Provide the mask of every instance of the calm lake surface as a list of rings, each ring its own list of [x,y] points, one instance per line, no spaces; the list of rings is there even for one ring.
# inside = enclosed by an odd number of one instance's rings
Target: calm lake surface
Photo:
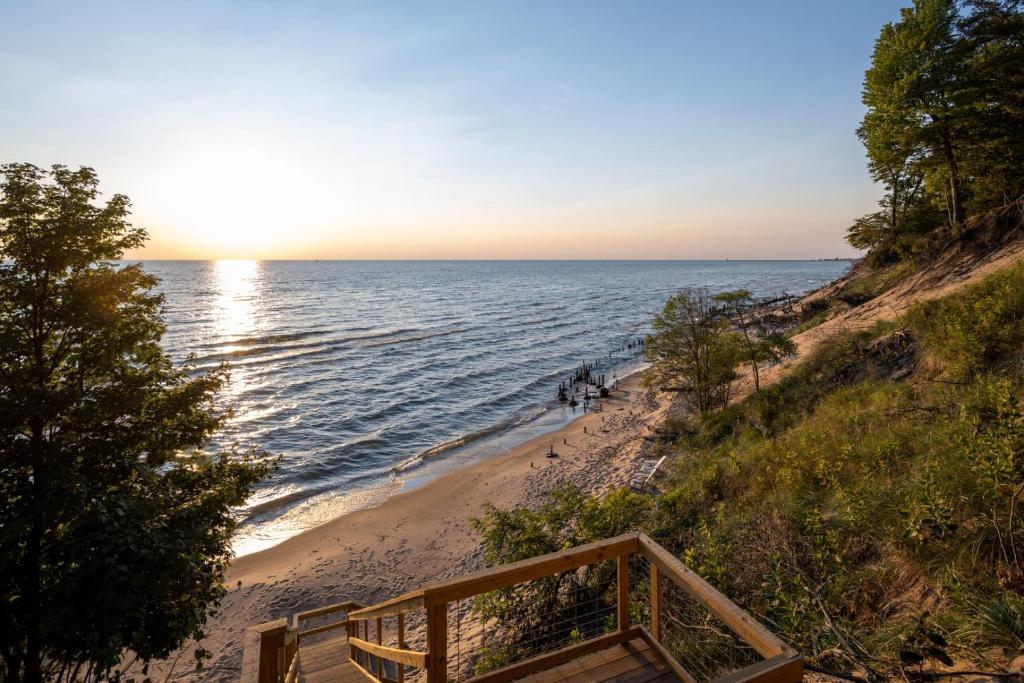
[[[236,415],[216,444],[256,445],[283,457],[280,471],[264,484],[249,504],[235,547],[240,554],[256,551],[346,512],[377,505],[395,492],[564,424],[574,413],[554,401],[558,383],[583,361],[598,361],[602,372],[621,376],[641,365],[635,350],[624,345],[645,333],[652,317],[670,294],[683,287],[705,286],[712,290],[748,288],[758,296],[805,292],[841,276],[850,264],[832,261],[586,262],[149,261],[144,268],[161,278],[167,306],[165,346],[177,361],[191,354],[200,368],[230,362],[231,382],[222,399]]]

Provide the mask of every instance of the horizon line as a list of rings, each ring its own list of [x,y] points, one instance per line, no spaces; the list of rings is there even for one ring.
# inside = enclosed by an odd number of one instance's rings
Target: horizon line
[[[860,260],[863,256],[838,256],[832,257],[778,258],[734,258],[730,257],[710,258],[636,258],[630,259],[610,258],[469,258],[292,258],[224,257],[192,258],[118,258],[113,261],[163,262],[251,261],[270,262],[407,262],[412,263],[421,262],[541,262],[648,262],[652,263],[667,262],[778,262],[855,261]]]

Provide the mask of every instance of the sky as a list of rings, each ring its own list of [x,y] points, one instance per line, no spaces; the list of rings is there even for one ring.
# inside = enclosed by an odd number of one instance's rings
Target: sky
[[[863,151],[854,132],[863,113],[859,91],[876,35],[907,0],[654,1],[274,2],[62,2],[0,0],[0,161],[93,166],[105,192],[129,195],[135,223],[147,228],[151,241],[131,258],[630,258],[823,258],[855,255],[842,238],[853,218],[873,210],[880,191],[868,178]]]

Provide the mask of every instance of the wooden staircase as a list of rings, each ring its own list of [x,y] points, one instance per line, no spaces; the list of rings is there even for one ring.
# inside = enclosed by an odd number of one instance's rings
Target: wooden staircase
[[[367,608],[351,601],[327,606],[251,627],[245,632],[242,683],[364,683],[448,682],[499,683],[526,680],[536,683],[621,681],[639,683],[668,681],[730,683],[790,683],[802,679],[803,664],[800,655],[645,534],[633,533],[436,583]],[[532,632],[513,631],[511,640],[502,640],[509,626],[480,617],[474,601],[482,596],[509,599],[538,582],[579,578],[588,577],[589,585],[604,586],[592,612],[575,608],[575,621],[562,627],[565,612],[533,615],[536,629],[545,635],[532,641]],[[554,629],[543,621],[547,617],[560,619]],[[487,641],[490,631],[498,632],[498,640]],[[631,623],[635,615],[643,615],[643,623]]]

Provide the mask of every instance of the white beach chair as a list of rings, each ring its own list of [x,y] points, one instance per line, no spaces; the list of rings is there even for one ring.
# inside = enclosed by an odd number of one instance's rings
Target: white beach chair
[[[641,465],[640,469],[640,473],[645,475],[649,474],[657,469],[661,462],[661,460],[645,460]]]
[[[657,460],[645,460],[637,474],[631,481],[630,485],[632,489],[642,492],[644,488],[659,472],[661,466],[666,458],[664,456]]]

